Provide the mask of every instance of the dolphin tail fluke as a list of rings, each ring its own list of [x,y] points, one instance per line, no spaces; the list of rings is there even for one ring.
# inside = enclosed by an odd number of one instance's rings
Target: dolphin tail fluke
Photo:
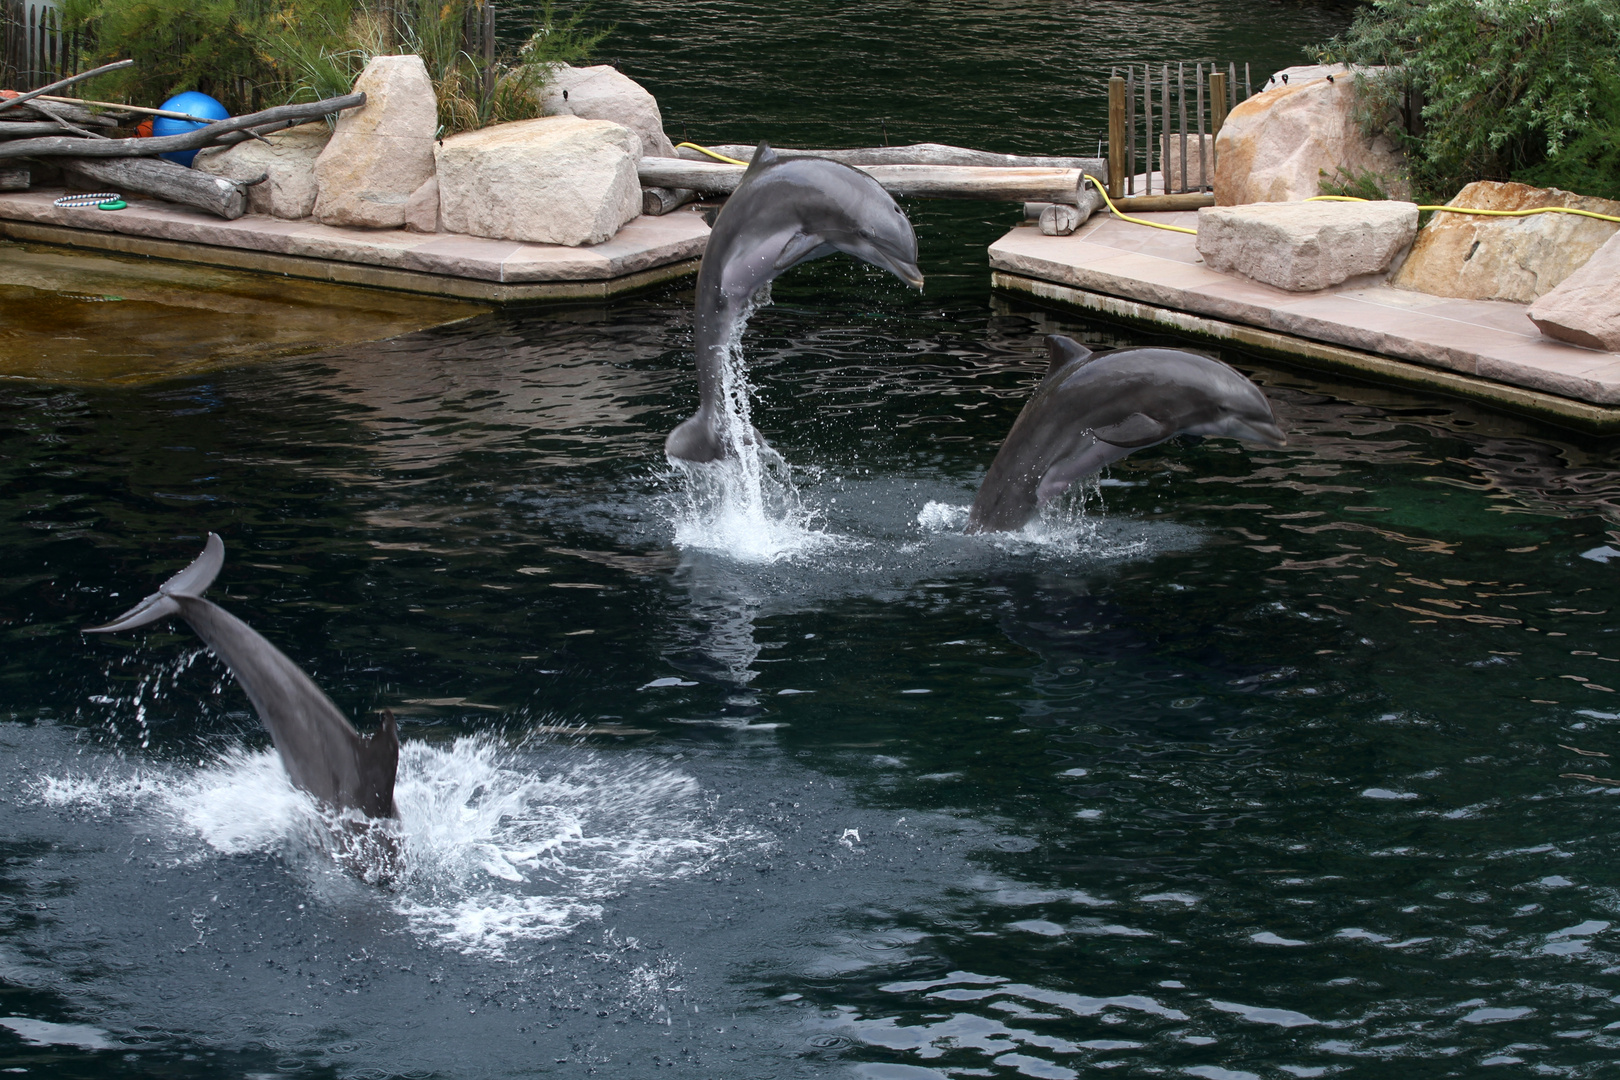
[[[223,566],[224,554],[223,541],[215,534],[210,532],[203,552],[189,565],[174,575],[153,593],[111,622],[100,626],[84,629],[88,633],[112,633],[134,628],[158,621],[179,613],[181,608],[174,596],[200,597],[211,584]]]

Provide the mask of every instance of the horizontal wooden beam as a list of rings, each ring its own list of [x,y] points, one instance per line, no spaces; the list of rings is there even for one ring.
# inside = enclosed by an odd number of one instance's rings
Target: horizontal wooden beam
[[[877,180],[890,194],[922,197],[1021,202],[1056,202],[1077,205],[1082,170],[1074,168],[992,167],[906,164],[854,166]],[[637,171],[643,187],[687,188],[707,194],[730,194],[741,184],[744,166],[670,158],[641,158]]]
[[[1011,168],[1021,167],[1079,169],[1106,182],[1106,160],[1101,158],[1019,155],[1002,154],[932,143],[902,146],[843,149],[796,149],[773,147],[773,151],[781,158],[820,157],[854,166],[895,165],[936,165]],[[745,162],[751,160],[756,147],[744,144],[725,144],[707,147],[713,151]],[[677,152],[684,160],[710,161],[714,159],[688,147],[680,147]]]

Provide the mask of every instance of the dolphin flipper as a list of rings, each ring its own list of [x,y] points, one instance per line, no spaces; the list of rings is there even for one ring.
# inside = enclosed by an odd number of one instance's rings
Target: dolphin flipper
[[[1097,439],[1084,439],[1078,449],[1057,461],[1042,474],[1036,493],[1037,505],[1042,506],[1063,494],[1075,481],[1096,473],[1106,466],[1129,455],[1132,449]]]
[[[1093,433],[1098,439],[1116,446],[1134,450],[1163,441],[1175,433],[1175,429],[1162,421],[1137,412],[1117,422],[1094,429]]]
[[[707,410],[700,408],[698,412],[680,424],[666,437],[665,452],[670,459],[698,463],[707,463],[729,456],[733,451],[721,430],[719,418]],[[757,428],[750,426],[750,436],[753,442],[763,448],[769,443]]]
[[[291,659],[238,618],[201,596],[223,566],[224,546],[219,537],[211,532],[203,553],[194,562],[163,584],[158,591],[114,621],[86,632],[111,632],[141,626],[174,614],[183,618],[233,672],[269,732],[293,784],[336,809],[357,809],[372,817],[397,817],[392,797],[399,749],[397,729],[389,715],[375,735],[362,739],[337,707]]]

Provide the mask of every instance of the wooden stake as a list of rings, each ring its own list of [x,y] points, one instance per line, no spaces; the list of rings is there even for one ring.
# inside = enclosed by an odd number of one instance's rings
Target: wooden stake
[[[1107,181],[1110,195],[1113,199],[1123,197],[1126,141],[1125,122],[1125,80],[1115,72],[1109,80],[1109,106],[1108,176]]]

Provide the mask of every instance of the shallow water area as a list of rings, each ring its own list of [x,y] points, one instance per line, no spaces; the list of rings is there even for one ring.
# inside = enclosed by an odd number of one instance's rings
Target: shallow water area
[[[389,337],[469,317],[487,310],[475,304],[143,258],[74,251],[58,247],[0,241],[0,377],[78,384],[144,382],[234,362]]]

